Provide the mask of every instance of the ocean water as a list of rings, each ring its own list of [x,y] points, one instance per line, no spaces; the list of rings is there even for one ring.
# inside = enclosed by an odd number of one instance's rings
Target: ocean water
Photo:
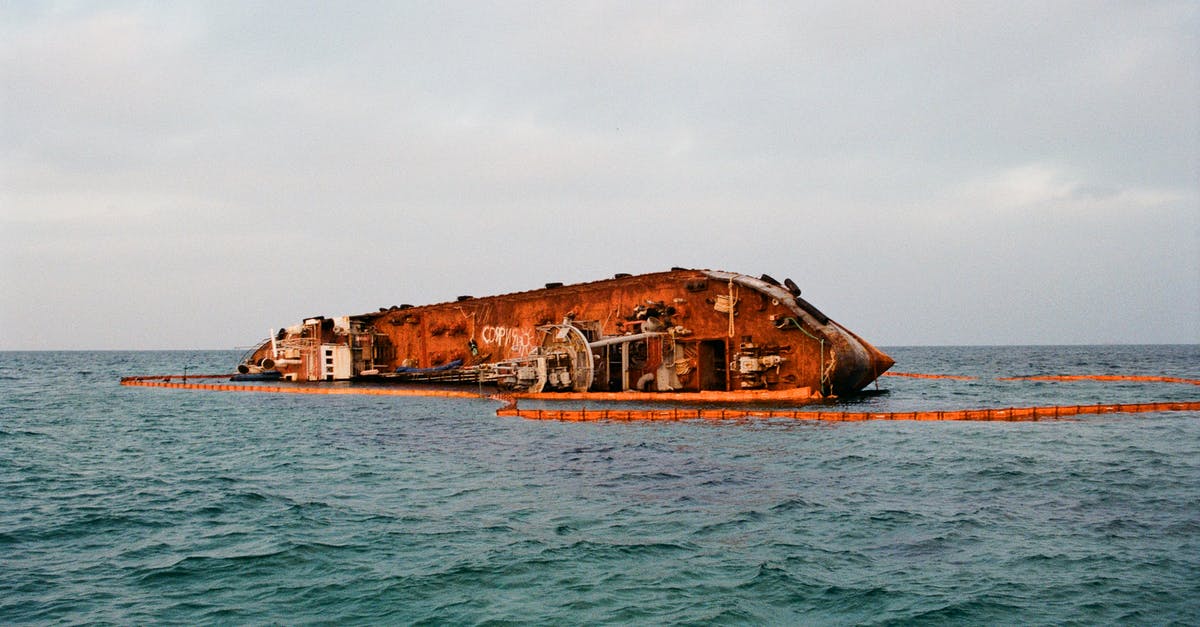
[[[1200,412],[1109,415],[1040,423],[804,422],[785,420],[563,423],[494,417],[494,401],[384,397],[271,395],[119,387],[121,375],[229,371],[237,352],[0,352],[0,624],[276,623],[421,624],[1195,624],[1200,623]],[[878,394],[840,403],[848,409],[888,411],[1199,399],[1200,387],[1165,383],[999,382],[994,377],[1045,374],[1138,374],[1200,378],[1200,347],[1194,346],[889,348],[899,371],[974,375],[974,381],[883,378]]]

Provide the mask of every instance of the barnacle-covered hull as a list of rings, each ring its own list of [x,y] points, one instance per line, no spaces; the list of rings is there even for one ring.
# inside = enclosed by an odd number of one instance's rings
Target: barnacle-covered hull
[[[280,330],[250,353],[239,367],[242,372],[277,371],[288,381],[385,380],[416,382],[482,382],[513,392],[590,394],[632,392],[656,395],[721,392],[756,397],[814,398],[858,392],[894,364],[892,359],[809,304],[790,280],[782,284],[765,275],[758,277],[722,271],[675,269],[667,272],[633,275],[574,285],[548,284],[544,289],[422,306],[391,307],[370,313],[332,318],[317,316]]]

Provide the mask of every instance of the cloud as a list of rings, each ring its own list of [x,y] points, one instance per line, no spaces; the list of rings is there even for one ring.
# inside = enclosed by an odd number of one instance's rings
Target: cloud
[[[987,216],[1022,215],[1056,215],[1079,221],[1110,218],[1114,216],[1131,217],[1187,206],[1196,201],[1197,196],[1185,189],[1121,187],[1101,180],[1087,181],[1067,171],[1065,167],[1047,163],[1029,163],[999,170],[980,177],[967,180],[949,190],[945,204]]]
[[[394,302],[423,302],[686,264],[794,276],[825,310],[870,339],[881,342],[1200,341],[1200,114],[1200,9],[1193,3],[826,4],[758,3],[395,4],[366,2],[333,10],[287,3],[175,5],[116,3],[6,6],[0,24],[0,288],[29,296],[0,305],[0,328],[26,328],[40,320],[70,330],[69,312],[88,307],[107,329],[103,346],[226,346],[303,315],[363,311]],[[0,334],[0,347],[97,347],[95,334],[65,331],[50,338]],[[1079,303],[1098,300],[1157,319],[1155,325],[1101,319]],[[192,318],[171,313],[198,303],[219,323],[195,332]],[[150,339],[128,319],[152,310],[160,331]],[[1011,287],[1032,281],[1039,290],[1017,293]],[[1008,302],[1002,315],[987,303]]]

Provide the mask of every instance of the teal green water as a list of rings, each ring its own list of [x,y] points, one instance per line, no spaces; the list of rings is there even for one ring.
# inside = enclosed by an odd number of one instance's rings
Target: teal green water
[[[0,623],[443,623],[1096,624],[1200,624],[1200,415],[1196,412],[1098,416],[1044,423],[815,423],[780,420],[662,423],[557,423],[495,417],[489,400],[244,394],[118,387],[120,375],[229,370],[236,353],[0,353]],[[1200,399],[1200,388],[1178,384],[1002,383],[988,377],[1061,373],[1152,374],[1200,378],[1200,347],[896,348],[897,370],[980,375],[977,382],[884,379],[888,393],[846,403],[847,408],[898,409]]]

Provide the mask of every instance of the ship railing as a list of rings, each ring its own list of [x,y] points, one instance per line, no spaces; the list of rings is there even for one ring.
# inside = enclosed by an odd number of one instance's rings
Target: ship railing
[[[288,338],[290,339],[278,340],[276,344],[277,349],[305,349],[314,347],[319,344],[319,340],[312,338]]]

